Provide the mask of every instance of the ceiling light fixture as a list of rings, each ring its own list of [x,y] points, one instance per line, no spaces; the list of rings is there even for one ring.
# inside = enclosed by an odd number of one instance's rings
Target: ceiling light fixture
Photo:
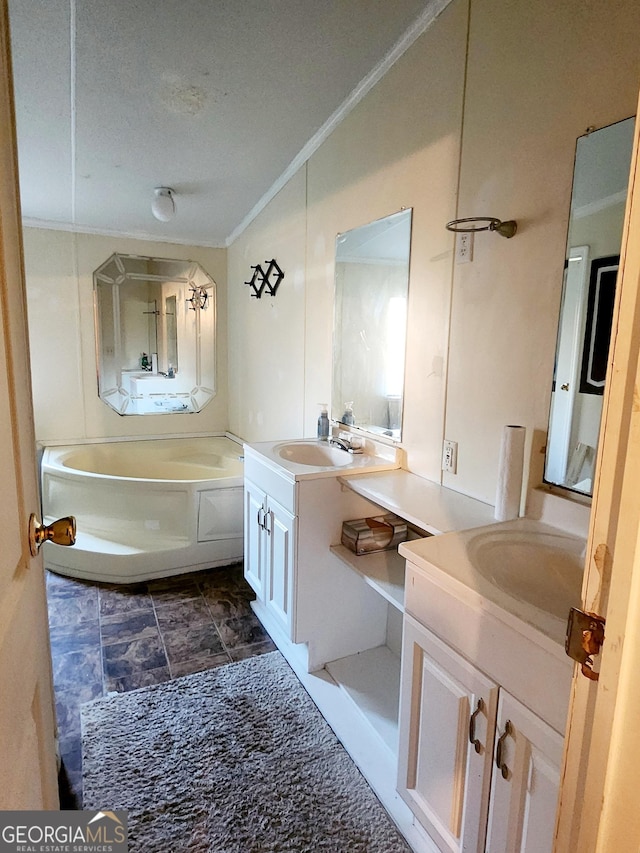
[[[165,187],[158,187],[154,189],[154,197],[151,204],[151,209],[153,214],[156,219],[162,222],[169,222],[175,215],[176,210],[174,198],[174,192],[171,188]]]

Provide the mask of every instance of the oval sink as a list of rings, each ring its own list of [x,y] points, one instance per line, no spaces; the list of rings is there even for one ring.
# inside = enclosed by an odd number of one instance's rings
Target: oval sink
[[[476,569],[490,582],[505,593],[562,619],[566,618],[570,608],[580,606],[584,560],[583,553],[584,543],[579,538],[540,531],[493,530],[478,533],[469,540],[467,545],[470,557]]]
[[[276,448],[279,456],[284,460],[298,464],[319,467],[341,467],[353,464],[353,456],[349,453],[331,445],[310,441],[312,442],[293,442],[280,445]]]

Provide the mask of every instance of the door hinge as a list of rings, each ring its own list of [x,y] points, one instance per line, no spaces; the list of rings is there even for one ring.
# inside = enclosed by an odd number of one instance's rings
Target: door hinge
[[[599,673],[592,671],[593,661],[593,656],[598,654],[605,638],[604,630],[605,624],[605,619],[597,614],[582,611],[575,608],[571,608],[568,619],[565,643],[565,651],[569,657],[581,664],[581,670],[583,675],[591,680],[598,681]]]

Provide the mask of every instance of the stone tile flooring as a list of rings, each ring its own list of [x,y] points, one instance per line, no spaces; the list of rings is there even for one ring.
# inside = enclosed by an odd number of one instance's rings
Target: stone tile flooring
[[[115,691],[122,692],[165,681],[273,650],[275,646],[250,608],[253,592],[243,579],[241,564],[132,585],[104,585],[70,579],[47,572],[47,593],[55,694],[62,761],[60,788],[62,809],[82,809],[80,704]]]

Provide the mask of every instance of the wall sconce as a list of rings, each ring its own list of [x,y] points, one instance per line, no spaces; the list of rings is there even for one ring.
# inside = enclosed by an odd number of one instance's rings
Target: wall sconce
[[[208,301],[208,292],[206,288],[202,286],[190,285],[190,289],[192,292],[192,296],[185,301],[189,306],[189,310],[203,310],[206,308]]]
[[[174,198],[174,192],[171,188],[165,187],[158,187],[154,189],[154,197],[151,204],[151,209],[154,217],[161,222],[168,222],[175,216],[176,210]]]
[[[450,221],[446,225],[447,230],[454,232],[465,232],[463,233],[486,231],[494,231],[504,237],[509,238],[513,237],[517,231],[517,224],[515,220],[502,221],[493,217],[470,217]],[[483,223],[476,225],[471,223]]]

